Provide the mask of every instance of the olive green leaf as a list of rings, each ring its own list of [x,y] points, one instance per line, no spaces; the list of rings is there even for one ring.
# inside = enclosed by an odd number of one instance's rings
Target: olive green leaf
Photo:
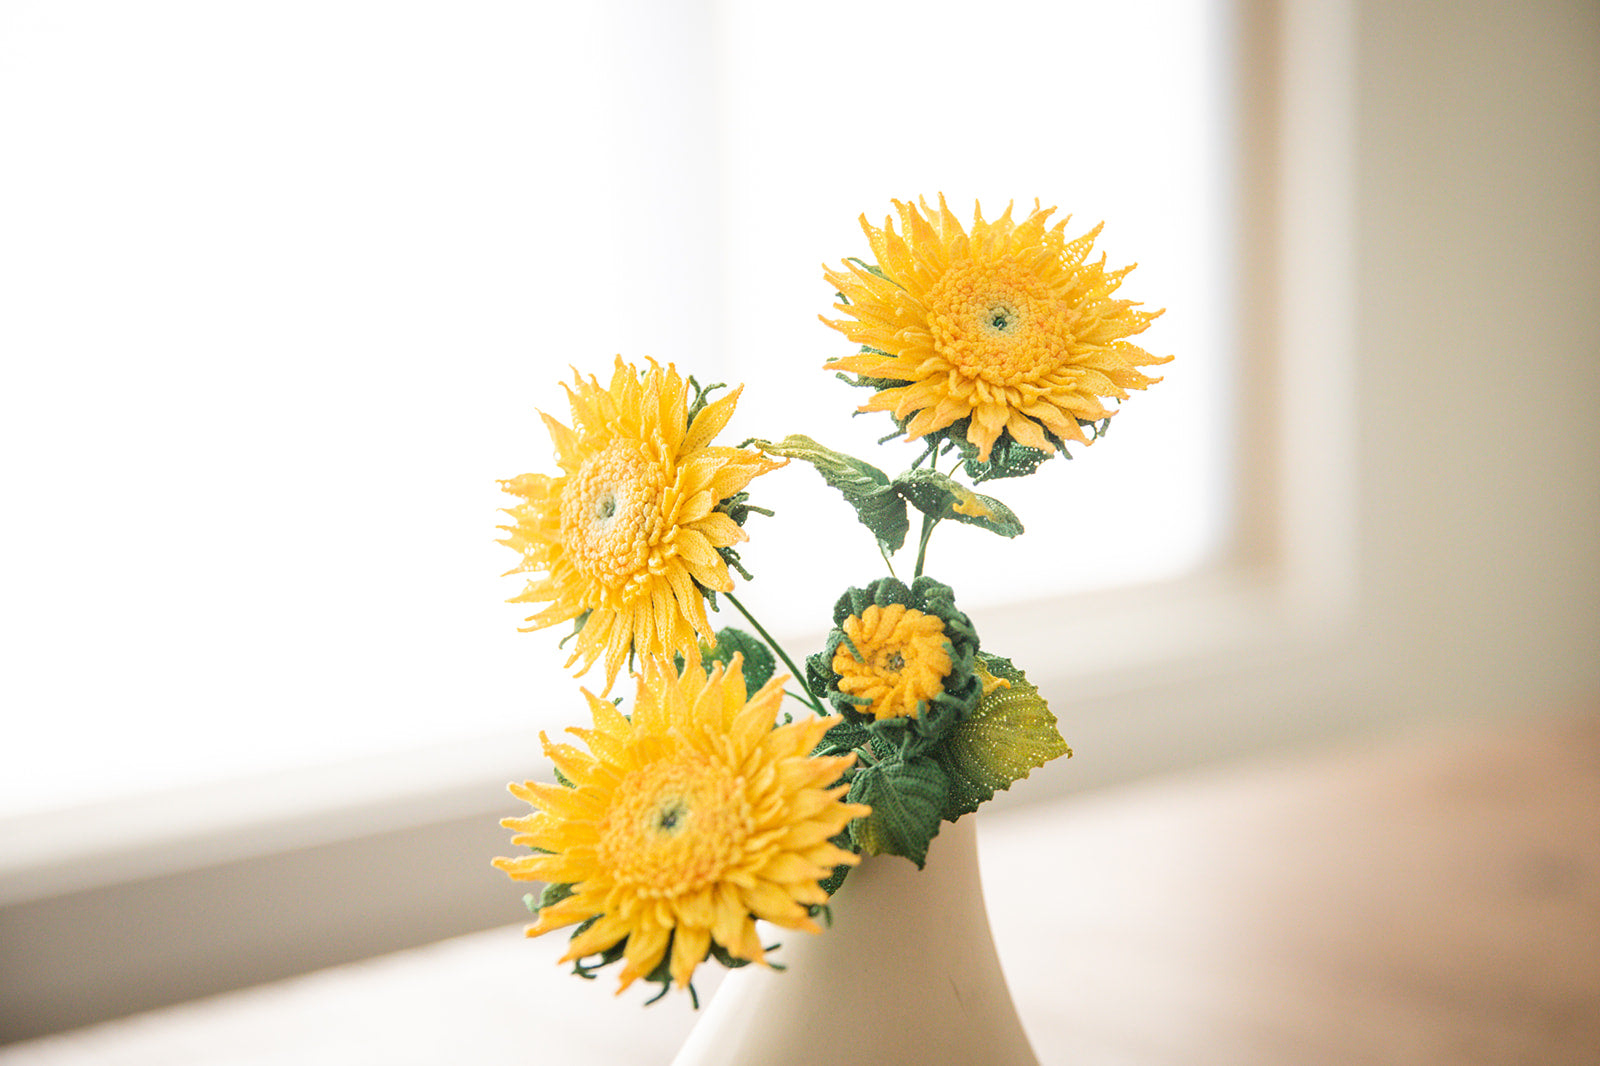
[[[917,509],[937,519],[950,519],[982,527],[1008,538],[1015,537],[1023,532],[1022,523],[1007,505],[992,497],[978,494],[945,474],[925,469],[913,469],[899,475],[892,483],[895,489]]]
[[[909,529],[909,519],[905,503],[896,492],[887,474],[864,461],[827,448],[806,435],[793,434],[776,443],[755,439],[744,442],[772,455],[803,460],[813,465],[829,485],[839,490],[856,511],[861,522],[868,527],[886,552],[893,553],[903,545]]]
[[[950,777],[951,785],[942,817],[950,821],[972,811],[995,794],[1055,758],[1072,755],[1057,726],[1057,721],[1034,685],[1006,659],[980,652],[978,656],[984,670],[1009,683],[982,697],[974,714],[953,729],[933,755]]]
[[[920,757],[903,761],[891,760],[864,767],[856,772],[848,797],[849,801],[872,805],[872,813],[853,822],[849,827],[856,844],[869,855],[892,854],[909,858],[921,868],[924,864],[929,843],[938,831],[950,781],[945,771],[932,758]]]

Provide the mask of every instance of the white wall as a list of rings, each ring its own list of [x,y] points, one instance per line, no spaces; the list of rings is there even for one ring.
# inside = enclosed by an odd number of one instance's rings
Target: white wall
[[[1356,340],[1361,571],[1368,632],[1362,640],[1362,657],[1372,664],[1371,706],[1355,713],[1382,719],[1440,715],[1523,714],[1584,704],[1594,713],[1600,681],[1600,275],[1600,7],[1585,0],[1546,0],[1536,3],[1372,3],[1361,3],[1359,20],[1358,329]]]

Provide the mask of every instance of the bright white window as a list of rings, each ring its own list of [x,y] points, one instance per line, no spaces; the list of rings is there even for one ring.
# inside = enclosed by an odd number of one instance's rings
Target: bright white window
[[[898,474],[921,450],[920,445],[874,443],[894,428],[886,415],[850,415],[869,396],[818,367],[855,349],[816,317],[839,317],[818,264],[872,256],[857,216],[881,226],[896,200],[945,193],[953,211],[968,223],[976,198],[992,220],[1014,199],[1020,217],[1037,197],[1072,217],[1069,235],[1107,223],[1096,245],[1112,266],[1140,263],[1118,294],[1168,311],[1136,343],[1179,360],[1151,371],[1167,380],[1127,402],[1103,444],[1051,462],[1030,478],[989,482],[982,490],[1010,504],[1031,532],[1006,545],[972,527],[944,523],[930,546],[927,571],[956,587],[962,603],[977,606],[1171,577],[1198,566],[1218,545],[1226,518],[1228,259],[1224,27],[1217,2],[1157,0],[1125,4],[1000,2],[976,10],[965,3],[867,4],[830,0],[806,5],[732,4],[724,24],[723,133],[727,209],[725,302],[731,377],[748,383],[740,427],[762,436],[802,432]],[[745,599],[769,603],[785,628],[817,626],[816,583],[811,565],[786,567],[783,561],[818,558],[817,528],[830,531],[825,553],[856,584],[884,573],[876,548],[836,495],[808,471],[784,471],[785,488],[817,517],[751,528],[757,542],[744,551],[760,579]],[[915,525],[898,567],[907,577],[915,559]],[[1003,549],[1004,568],[975,559]]]
[[[1143,339],[1179,357],[1162,385],[1130,402],[1105,443],[1029,482],[994,483],[1034,531],[1013,544],[1028,571],[1001,582],[953,563],[977,532],[941,528],[929,564],[975,604],[1169,577],[1201,564],[1227,524],[1227,266],[1222,33],[1214,3],[958,4],[595,4],[58,0],[0,7],[0,354],[0,437],[9,517],[0,531],[0,693],[8,728],[0,753],[0,816],[478,736],[568,717],[575,698],[550,634],[518,635],[510,552],[494,543],[499,479],[550,463],[535,407],[566,415],[556,380],[570,363],[603,374],[613,353],[675,359],[686,372],[748,383],[737,434],[804,432],[898,470],[915,449],[871,444],[888,423],[846,413],[862,397],[818,368],[848,346],[814,317],[832,302],[818,264],[866,253],[855,215],[883,218],[890,198],[945,191],[959,210],[1043,197],[1075,215],[1074,230],[1107,221],[1101,244],[1114,265],[1139,260],[1124,293],[1170,310]],[[882,572],[871,542],[809,471],[793,469],[757,484],[780,518],[752,526],[750,603],[780,628],[818,628],[832,599],[775,560],[816,558],[821,527],[841,584]]]

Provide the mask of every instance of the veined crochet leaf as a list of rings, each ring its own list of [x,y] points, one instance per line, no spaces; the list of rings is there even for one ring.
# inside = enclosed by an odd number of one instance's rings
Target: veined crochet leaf
[[[537,903],[532,902],[535,897],[531,894],[524,897],[524,903],[529,906],[530,911],[536,912],[540,909],[551,906],[572,895],[574,887],[570,884],[551,883],[546,884],[537,898]]]
[[[773,654],[765,644],[749,633],[734,627],[726,627],[716,631],[716,649],[702,648],[702,665],[708,674],[715,663],[729,664],[736,653],[744,655],[742,671],[747,691],[753,693],[760,689],[772,676],[775,670],[775,660]]]
[[[947,475],[932,470],[914,469],[900,474],[893,482],[894,488],[917,509],[937,519],[951,519],[985,528],[1009,539],[1024,532],[1022,523],[1007,505],[992,497],[976,493]]]
[[[972,716],[955,727],[933,754],[952,782],[942,816],[949,821],[971,812],[994,795],[1057,757],[1072,755],[1061,735],[1055,717],[1034,685],[1009,660],[979,652],[979,659],[993,676],[1009,682],[1009,687],[998,687],[982,698]]]
[[[1053,454],[1024,446],[1012,439],[1008,433],[1003,433],[991,452],[989,461],[978,460],[978,449],[967,441],[965,431],[968,419],[952,427],[952,438],[960,450],[965,471],[977,483],[998,479],[1030,476]],[[1063,458],[1070,460],[1072,456],[1059,438],[1046,430],[1045,434]]]
[[[772,455],[803,460],[814,466],[826,482],[840,492],[855,510],[861,522],[871,530],[884,551],[892,554],[904,544],[909,528],[909,519],[905,503],[896,492],[887,474],[864,461],[830,449],[804,435],[793,434],[776,443],[755,439],[744,442]]]
[[[872,814],[852,822],[850,828],[856,843],[869,855],[892,854],[909,858],[921,868],[925,862],[929,842],[938,832],[949,783],[947,773],[931,758],[914,758],[906,761],[892,760],[867,766],[857,771],[848,798],[850,802],[871,804]]]

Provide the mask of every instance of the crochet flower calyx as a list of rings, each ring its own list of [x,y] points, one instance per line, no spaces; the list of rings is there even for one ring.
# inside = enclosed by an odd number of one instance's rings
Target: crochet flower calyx
[[[819,753],[859,752],[864,765],[852,773],[849,799],[872,807],[872,814],[851,824],[851,841],[869,854],[897,854],[923,865],[929,843],[943,821],[953,821],[1052,759],[1070,753],[1044,700],[1009,661],[978,651],[978,637],[968,617],[956,608],[950,588],[924,575],[908,587],[891,576],[845,593],[834,608],[834,627],[822,652],[807,659],[808,683],[841,713],[844,722],[830,730]]]

